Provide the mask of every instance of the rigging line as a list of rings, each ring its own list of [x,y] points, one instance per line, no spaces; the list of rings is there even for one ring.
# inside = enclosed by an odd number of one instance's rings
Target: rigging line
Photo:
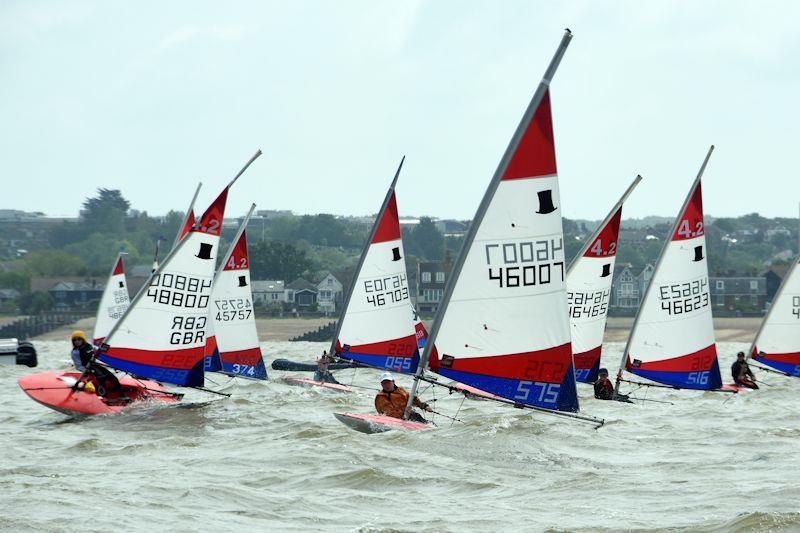
[[[466,400],[466,396],[463,396],[456,413],[454,419],[457,418],[463,405],[465,400]],[[451,423],[451,427],[454,425],[454,421],[452,422]]]
[[[230,397],[231,395],[232,394],[216,391],[200,386],[195,386],[191,387],[188,388],[190,388],[198,390],[209,393],[215,394],[226,397]]]

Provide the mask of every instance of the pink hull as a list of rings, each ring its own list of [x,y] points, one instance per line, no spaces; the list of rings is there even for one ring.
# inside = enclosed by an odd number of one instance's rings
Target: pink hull
[[[117,400],[108,400],[94,393],[72,390],[72,385],[81,377],[81,373],[75,372],[64,373],[39,373],[20,378],[18,384],[33,400],[52,409],[68,415],[83,415],[116,414],[128,408],[148,402],[169,403],[175,403],[179,401],[175,396],[167,393],[163,386],[156,382],[148,380],[139,380],[126,376],[121,378],[120,382],[125,392],[126,396],[132,400],[124,403]]]
[[[351,392],[354,390],[350,387],[345,385],[330,383],[304,378],[293,378],[289,377],[283,379],[286,384],[310,387],[320,387],[342,392]]]
[[[371,414],[347,413],[334,413],[334,416],[340,421],[352,429],[365,433],[379,433],[397,429],[414,431],[417,430],[428,430],[437,427],[431,423],[422,423],[390,417],[385,415]]]
[[[723,384],[720,390],[727,391],[732,391],[736,393],[743,393],[748,392],[755,390],[732,383]]]

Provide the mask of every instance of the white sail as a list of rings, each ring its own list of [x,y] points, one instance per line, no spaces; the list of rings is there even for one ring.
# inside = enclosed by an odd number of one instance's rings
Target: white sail
[[[202,217],[200,221],[166,258],[134,300],[125,314],[112,330],[100,350],[100,359],[114,368],[140,376],[186,386],[202,386],[204,382],[203,359],[208,308],[226,200],[228,191],[227,186]]]
[[[570,265],[567,272],[567,294],[576,380],[583,382],[592,383],[596,381],[599,369],[603,339],[608,313],[622,211],[623,202],[642,178],[638,175],[633,183],[590,237]]]
[[[428,358],[431,370],[454,380],[521,404],[552,410],[578,411],[578,404],[573,367],[566,296],[564,246],[559,188],[556,166],[549,89],[550,81],[571,37],[568,30],[502,159],[474,219],[446,290],[427,344],[423,364]]]
[[[251,379],[267,379],[267,374],[259,342],[256,326],[250,280],[249,260],[245,227],[250,217],[249,213],[221,265],[215,277],[209,311],[222,371],[228,374]]]
[[[396,175],[376,219],[370,239],[364,250],[345,305],[333,349],[339,357],[375,367],[408,373],[415,372],[419,361],[416,312],[411,304],[395,191]]]
[[[97,310],[95,326],[93,332],[93,344],[99,347],[113,327],[126,311],[130,303],[130,299],[122,257],[124,253],[119,253],[112,269],[105,287]]]
[[[712,146],[681,210],[669,239],[663,249],[637,315],[623,358],[622,367],[630,372],[660,383],[678,388],[715,389],[722,387],[716,349],[710,298],[702,200],[701,177],[712,151]]]
[[[771,306],[756,336],[750,351],[750,357],[757,362],[767,365],[779,371],[793,376],[800,377],[800,268],[796,268],[800,262],[800,258],[795,258],[774,298]]]

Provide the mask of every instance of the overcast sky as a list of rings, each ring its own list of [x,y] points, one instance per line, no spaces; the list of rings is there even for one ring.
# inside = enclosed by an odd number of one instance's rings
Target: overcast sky
[[[551,86],[563,214],[573,218],[601,219],[638,172],[645,178],[626,205],[624,216],[675,215],[711,143],[716,145],[703,185],[706,214],[736,216],[756,211],[767,216],[797,216],[800,188],[798,165],[800,74],[800,4],[793,2],[552,2],[410,2],[345,1],[227,2],[2,1],[0,7],[0,169],[3,191],[0,207],[75,216],[83,199],[99,187],[120,188],[135,208],[157,214],[186,207],[198,179],[205,184],[199,203],[204,206],[258,147],[265,153],[234,187],[227,215],[243,214],[251,201],[261,209],[290,209],[300,213],[370,214],[378,209],[401,155],[408,157],[397,188],[400,214],[471,218],[505,147],[566,27],[575,35]]]

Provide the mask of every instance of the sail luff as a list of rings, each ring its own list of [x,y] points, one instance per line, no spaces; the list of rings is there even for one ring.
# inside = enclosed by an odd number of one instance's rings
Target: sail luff
[[[368,252],[375,236],[382,221],[390,200],[394,192],[405,158],[405,154],[401,160],[388,190],[368,236],[362,249],[354,274],[343,303],[342,310],[337,321],[330,349],[328,353],[332,355],[336,353],[336,344],[339,338],[341,331],[343,320],[346,315],[355,286],[356,282],[363,267]]]
[[[589,248],[597,239],[613,217],[615,216],[617,212],[623,205],[632,192],[642,179],[642,175],[637,175],[633,182],[629,186],[615,205],[611,209],[605,218],[598,226],[590,237],[584,243],[578,253],[574,256],[567,269],[567,276],[581,257],[586,253]]]
[[[653,274],[640,302],[640,306],[635,318],[624,349],[622,355],[615,386],[615,396],[619,394],[620,381],[629,355],[629,349],[641,316],[642,310],[654,284],[652,282],[656,277],[667,251],[668,247],[680,224],[682,216],[694,194],[700,182],[712,153],[715,147],[711,145],[694,181],[679,211],[674,224],[671,230],[654,267]]]
[[[424,375],[424,369],[428,363],[437,338],[443,317],[446,312],[456,284],[465,263],[467,254],[474,241],[481,223],[500,183],[510,164],[534,116],[546,94],[552,79],[573,36],[570,30],[566,29],[558,47],[523,116],[518,125],[497,168],[480,204],[466,236],[459,255],[454,266],[440,302],[424,350],[421,355],[412,389],[404,415],[406,419],[410,414],[419,383],[418,377]]]

